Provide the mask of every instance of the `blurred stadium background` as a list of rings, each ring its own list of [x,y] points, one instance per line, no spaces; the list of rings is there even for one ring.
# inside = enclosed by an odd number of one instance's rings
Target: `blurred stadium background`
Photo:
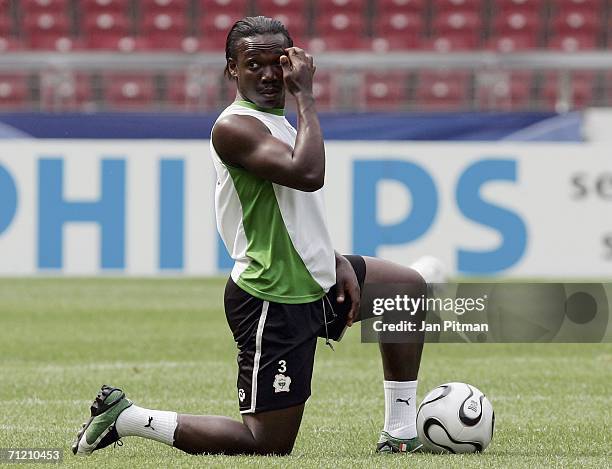
[[[612,106],[612,62],[606,52],[612,43],[612,3],[608,0],[0,0],[0,111],[90,112],[101,111],[213,111],[223,108],[233,94],[233,86],[222,77],[223,52],[226,34],[233,22],[246,15],[262,14],[276,17],[287,25],[297,44],[317,54],[318,71],[315,89],[320,111],[567,111],[591,106]]]

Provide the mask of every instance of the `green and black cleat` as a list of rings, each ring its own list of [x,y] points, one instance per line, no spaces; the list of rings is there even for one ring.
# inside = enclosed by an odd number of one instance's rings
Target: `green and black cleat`
[[[103,385],[90,408],[91,416],[87,422],[83,424],[83,428],[78,433],[75,441],[72,446],[72,452],[76,455],[83,456],[87,456],[95,451],[120,441],[120,438],[115,427],[115,423],[119,415],[126,409],[132,405],[132,401],[126,398],[125,395],[121,389]]]
[[[422,451],[423,445],[417,437],[410,439],[399,439],[393,437],[386,432],[382,431],[376,447],[376,453],[413,453]]]

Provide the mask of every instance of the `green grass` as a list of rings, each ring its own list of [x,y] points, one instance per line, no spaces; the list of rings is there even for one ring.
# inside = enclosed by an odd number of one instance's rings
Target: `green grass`
[[[352,330],[334,352],[319,344],[312,393],[293,455],[286,457],[255,457],[189,456],[159,443],[127,437],[123,447],[105,449],[84,460],[73,456],[69,448],[77,428],[86,418],[91,400],[103,382],[122,387],[140,405],[189,413],[222,414],[238,418],[235,384],[236,376],[235,347],[222,310],[223,280],[179,279],[132,280],[120,279],[2,279],[0,289],[0,447],[63,447],[66,466],[113,467],[421,467],[610,467],[612,344],[502,345],[426,344],[420,376],[419,398],[439,383],[456,380],[470,382],[486,392],[496,409],[496,431],[493,442],[484,454],[459,456],[439,455],[382,456],[372,453],[384,417],[381,366],[376,345],[359,343],[359,329]]]

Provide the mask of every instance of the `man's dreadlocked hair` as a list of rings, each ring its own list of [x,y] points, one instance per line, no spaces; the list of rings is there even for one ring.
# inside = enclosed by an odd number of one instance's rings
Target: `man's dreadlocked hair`
[[[287,47],[293,47],[293,41],[286,28],[280,21],[268,17],[260,16],[255,17],[246,17],[236,22],[232,27],[228,34],[226,42],[226,66],[224,72],[225,76],[231,79],[229,71],[229,58],[236,60],[236,46],[240,39],[265,34],[283,34],[287,39]]]

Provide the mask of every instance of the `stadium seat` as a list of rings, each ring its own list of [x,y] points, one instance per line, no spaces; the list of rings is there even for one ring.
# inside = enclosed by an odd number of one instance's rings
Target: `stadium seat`
[[[434,10],[439,13],[444,12],[468,12],[480,14],[483,8],[483,0],[433,0]]]
[[[472,31],[467,31],[465,32],[452,34],[438,35],[423,42],[423,49],[442,53],[446,53],[456,51],[467,51],[475,49],[478,43],[477,34]]]
[[[88,35],[127,36],[130,32],[130,24],[127,17],[121,14],[110,12],[105,12],[92,15],[88,15],[83,26],[84,32]]]
[[[371,40],[365,37],[349,36],[341,36],[328,36],[324,37],[318,36],[310,38],[306,44],[306,50],[311,53],[319,53],[327,51],[358,50],[366,50],[372,48]]]
[[[420,37],[423,32],[423,21],[420,15],[409,13],[392,13],[379,15],[375,20],[373,26],[374,34],[379,37],[398,35]]]
[[[6,37],[0,36],[0,53],[11,51],[15,51],[23,49],[24,45],[22,41],[18,39],[10,37]]]
[[[540,23],[539,15],[533,12],[513,11],[502,12],[493,19],[492,28],[496,35],[514,35],[516,34],[537,36],[542,27]]]
[[[189,9],[189,0],[141,0],[140,3],[141,12],[144,14],[160,14],[164,13],[171,14],[181,14],[185,15]]]
[[[127,14],[131,1],[132,0],[81,0],[79,2],[82,6],[84,14],[87,15],[91,14],[108,13]]]
[[[412,36],[407,36],[403,34],[391,34],[387,35],[379,36],[371,39],[369,48],[374,52],[383,53],[388,51],[419,50],[423,48],[423,46],[421,38]]]
[[[10,35],[11,34],[12,24],[11,20],[8,15],[4,15],[0,12],[0,36],[5,37]]]
[[[203,50],[224,50],[228,30],[234,23],[242,17],[240,14],[235,13],[231,14],[223,13],[206,15],[199,23],[197,33],[200,43],[199,47]]]
[[[226,14],[239,17],[238,19],[244,17],[247,11],[247,0],[199,0],[200,13],[206,16],[211,15]]]
[[[304,15],[308,4],[307,0],[258,0],[257,5],[257,11],[268,16],[279,13],[286,14],[290,13]]]
[[[309,47],[314,51],[317,51],[317,40],[323,41],[323,50],[354,49],[360,49],[369,46],[365,42],[364,30],[365,26],[362,15],[338,13],[333,15],[325,15],[317,17],[315,26],[316,28],[316,38],[315,43],[311,42]]]
[[[538,43],[534,34],[502,34],[501,35],[490,38],[487,43],[486,48],[490,50],[502,53],[512,53],[510,52],[529,50],[538,48]]]
[[[69,71],[50,71],[41,73],[40,80],[41,106],[42,110],[50,112],[67,111],[77,112],[78,111],[92,111],[96,109],[96,104],[91,84],[91,75],[80,73],[73,73]]]
[[[471,32],[477,31],[482,28],[482,21],[479,15],[473,13],[447,12],[436,15],[433,21],[433,31],[437,34],[449,34]]]
[[[178,72],[172,72],[165,76],[165,80],[167,84],[167,90],[164,105],[166,109],[178,110],[191,112],[198,111],[213,110],[219,105],[222,92],[220,85],[221,77],[216,73],[203,73],[198,71],[193,73]]]
[[[577,34],[582,35],[597,35],[600,29],[600,18],[595,12],[589,12],[572,10],[570,11],[563,11],[553,18],[552,23],[552,31],[554,34],[567,35]]]
[[[274,13],[270,15],[273,18],[278,20],[286,26],[295,44],[297,39],[302,38],[307,35],[307,22],[304,14],[289,11],[285,12],[279,13]]]
[[[118,49],[119,42],[124,38],[130,36],[130,24],[127,17],[123,14],[112,12],[105,12],[92,15],[88,15],[83,26],[84,33],[89,47],[96,49],[109,49],[114,50]]]
[[[69,3],[68,0],[21,0],[20,6],[24,13],[25,14],[54,13],[64,14],[68,12],[68,7]]]
[[[499,11],[506,12],[527,12],[540,13],[544,4],[545,4],[545,0],[494,0],[493,4],[495,8]]]
[[[0,110],[5,111],[26,109],[29,105],[29,93],[27,76],[20,74],[0,74]]]
[[[182,49],[182,42],[187,33],[187,25],[185,15],[181,13],[159,13],[155,12],[146,14],[143,20],[141,31],[144,37],[148,42],[151,47],[159,49]]]
[[[458,110],[465,107],[467,95],[468,74],[461,72],[424,71],[420,73],[415,102],[418,110],[429,111],[449,111]]]
[[[346,14],[363,15],[366,8],[366,4],[365,0],[316,0],[316,9],[319,14],[319,17],[323,16],[334,15],[339,13]]]
[[[360,88],[360,100],[365,110],[378,111],[397,111],[406,107],[406,100],[408,80],[409,75],[403,72],[381,73],[370,72],[363,75],[362,84]]]
[[[420,15],[412,13],[392,13],[378,16],[375,20],[373,25],[374,37],[372,41],[372,50],[379,52],[383,52],[391,50],[414,49],[420,47],[420,40],[423,30],[423,21]]]
[[[595,13],[600,12],[603,2],[603,0],[556,0],[553,4],[559,12],[566,11],[576,11],[593,12]]]
[[[149,110],[155,107],[155,93],[154,76],[149,74],[108,74],[103,80],[105,84],[104,95],[106,107],[110,110]]]
[[[428,3],[424,0],[380,0],[376,1],[378,14],[407,13],[413,13],[422,15],[426,9]]]
[[[548,48],[561,50],[565,52],[573,52],[585,50],[591,50],[597,48],[596,36],[590,35],[565,34],[567,35],[559,35],[552,37],[549,41]]]
[[[316,102],[317,109],[323,111],[328,111],[332,109],[337,105],[339,100],[338,91],[334,80],[335,75],[329,72],[317,71],[314,78],[313,85],[313,92]]]
[[[66,15],[55,13],[42,13],[25,16],[23,24],[27,36],[46,35],[68,35],[70,28],[69,21]]]
[[[595,74],[590,72],[582,73],[575,73],[570,76],[571,79],[569,85],[572,105],[571,108],[583,108],[588,106],[593,102],[594,90]],[[568,109],[558,109],[557,105],[560,92],[560,83],[558,74],[551,73],[546,75],[542,89],[541,96],[545,102],[551,109],[562,110]]]
[[[24,30],[28,39],[28,43],[30,47],[35,49],[62,50],[68,51],[72,49],[72,40],[70,37],[70,27],[68,19],[65,15],[53,13],[43,13],[39,14],[34,14],[26,16],[24,20]]]
[[[533,74],[530,72],[512,72],[510,73],[501,71],[495,72],[482,71],[476,76],[476,91],[475,95],[477,108],[481,110],[491,110],[510,111],[525,110],[529,108],[531,103],[531,93],[533,85]]]
[[[128,53],[136,51],[146,51],[151,49],[152,47],[145,38],[139,37],[109,34],[111,35],[95,35],[88,38],[87,43],[88,49],[105,50]]]

